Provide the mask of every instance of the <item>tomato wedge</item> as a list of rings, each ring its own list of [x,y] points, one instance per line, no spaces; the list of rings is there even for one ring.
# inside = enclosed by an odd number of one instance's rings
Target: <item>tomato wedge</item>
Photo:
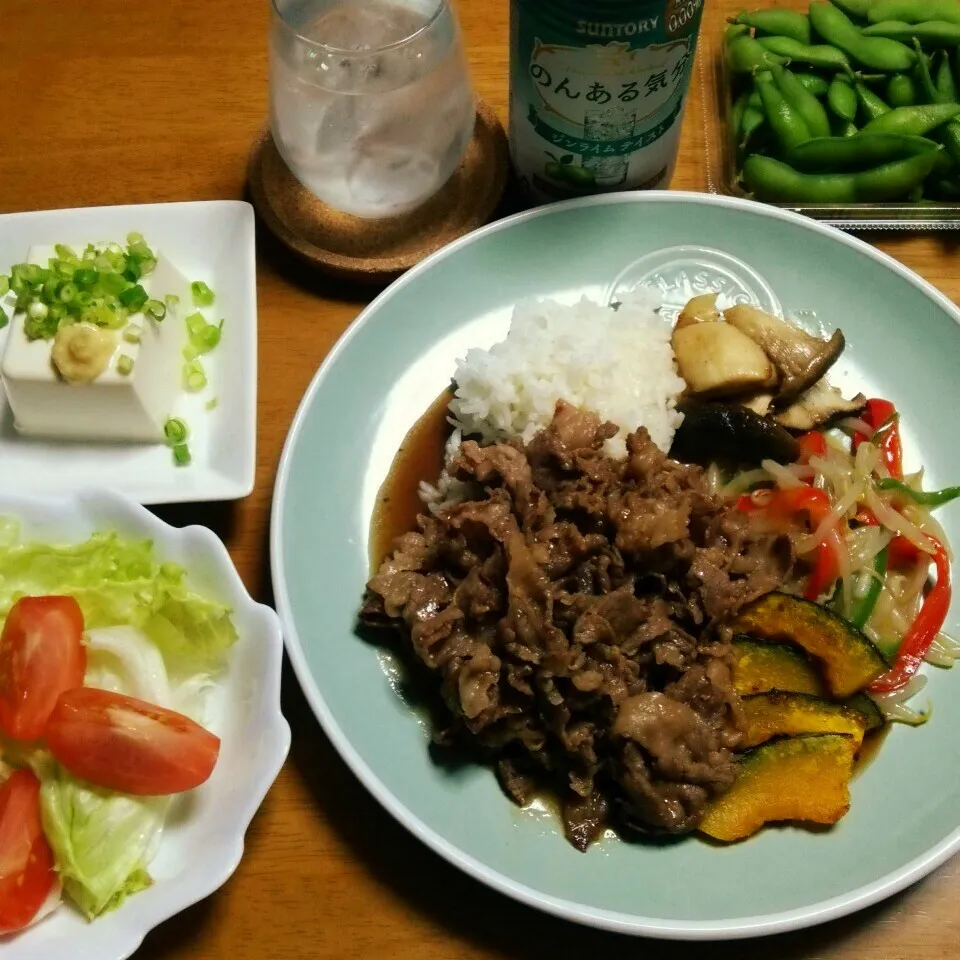
[[[14,772],[0,787],[0,935],[24,928],[35,917],[55,883],[54,857],[42,831],[39,799],[40,783],[31,771],[25,769]]]
[[[83,615],[76,600],[66,596],[21,597],[12,607],[0,635],[0,730],[12,739],[30,741],[40,737],[60,694],[67,690],[82,686],[86,665],[86,655],[82,640],[84,626]]]
[[[209,779],[217,760],[221,740],[186,716],[121,694],[90,688],[79,688],[62,693],[45,729],[45,741],[56,759],[73,774],[98,786],[136,795],[165,795],[193,789]]]

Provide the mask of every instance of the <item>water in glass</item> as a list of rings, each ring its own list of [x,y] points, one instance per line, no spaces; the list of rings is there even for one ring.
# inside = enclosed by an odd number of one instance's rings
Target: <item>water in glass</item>
[[[436,193],[458,167],[473,134],[475,106],[455,16],[445,0],[351,0],[335,3],[310,0],[286,4],[278,0],[271,42],[271,129],[278,149],[293,173],[314,195],[336,209],[364,218],[380,218],[408,213]]]

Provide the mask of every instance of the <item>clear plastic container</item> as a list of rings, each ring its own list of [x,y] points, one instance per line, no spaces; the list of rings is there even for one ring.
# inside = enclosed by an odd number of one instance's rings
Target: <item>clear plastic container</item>
[[[749,196],[737,180],[737,156],[730,132],[732,105],[733,76],[726,66],[723,55],[723,38],[728,19],[745,10],[780,7],[807,12],[809,0],[784,0],[778,4],[758,0],[712,0],[709,15],[704,19],[699,47],[699,69],[703,91],[705,139],[707,154],[708,188],[711,193],[743,197]],[[960,204],[949,203],[923,204],[897,202],[841,205],[810,205],[778,203],[772,205],[798,212],[841,228],[854,229],[960,230]]]

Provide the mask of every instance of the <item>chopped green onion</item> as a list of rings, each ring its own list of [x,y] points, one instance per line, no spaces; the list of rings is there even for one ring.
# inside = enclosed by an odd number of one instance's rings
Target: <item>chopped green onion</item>
[[[190,284],[192,297],[194,304],[201,307],[207,307],[212,305],[215,300],[215,293],[202,281],[195,281]]]
[[[184,319],[191,337],[192,338],[206,327],[207,322],[203,315],[199,312],[195,312]]]
[[[164,320],[166,313],[166,307],[163,302],[153,299],[149,299],[145,304],[143,308],[144,313],[148,315],[158,322]]]
[[[132,257],[127,257],[123,268],[121,272],[124,277],[128,280],[135,283],[141,278],[142,274],[139,261]]]
[[[141,328],[135,324],[131,324],[125,328],[122,335],[124,341],[133,344],[137,344],[141,342],[142,332]]]
[[[916,490],[899,480],[890,477],[877,480],[877,488],[883,491],[891,491],[906,497],[919,505],[934,507],[941,506],[960,497],[960,486],[955,486],[936,491],[928,491]]]
[[[178,466],[183,466],[188,465],[191,461],[191,456],[188,445],[185,443],[181,443],[173,446],[173,454],[175,462]]]
[[[3,329],[9,322],[9,318],[1,306],[0,309],[0,329]]]
[[[207,377],[199,360],[194,359],[184,364],[183,373],[185,385],[186,389],[191,392],[197,392],[203,389],[207,384]]]
[[[147,294],[143,287],[137,284],[129,288],[120,292],[118,296],[121,304],[130,309],[136,311],[141,309],[148,300]]]
[[[174,294],[167,294],[164,298],[164,302],[168,309],[175,307],[179,304],[179,297]]]
[[[117,359],[116,368],[118,373],[122,376],[128,376],[132,373],[134,366],[134,362],[133,358],[125,354],[121,354]]]
[[[211,411],[217,407],[218,403],[218,398],[213,396],[205,405],[205,410]]]
[[[181,418],[169,418],[164,425],[164,433],[167,440],[170,444],[175,445],[184,443],[188,437],[189,433],[187,425]]]
[[[30,317],[29,313],[24,323],[24,330],[29,340],[43,339],[47,339],[55,334],[58,326],[57,322],[50,319],[48,315],[44,317]]]
[[[211,325],[207,325],[192,339],[192,343],[200,354],[207,353],[219,344],[221,338],[221,332],[219,327]]]
[[[146,308],[147,315],[158,321],[163,319],[171,302],[166,299],[151,299],[138,279],[153,270],[157,262],[156,256],[139,234],[130,234],[126,249],[118,243],[87,244],[80,256],[67,245],[55,245],[56,256],[48,259],[46,268],[38,264],[22,263],[13,265],[8,276],[0,277],[0,297],[11,291],[15,296],[15,310],[26,312],[25,331],[30,339],[53,337],[61,325],[82,321],[110,329],[123,329],[129,315]]]
[[[189,343],[182,349],[182,354],[185,360],[190,361],[194,360],[195,358],[199,356],[199,352],[195,346],[191,343]]]

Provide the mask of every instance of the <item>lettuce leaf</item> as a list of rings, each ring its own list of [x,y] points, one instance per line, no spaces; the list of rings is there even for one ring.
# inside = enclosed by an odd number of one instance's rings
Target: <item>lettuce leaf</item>
[[[171,797],[134,797],[103,790],[78,780],[57,764],[51,763],[41,779],[41,811],[45,835],[52,848],[64,891],[90,919],[118,906],[126,897],[151,885],[152,881],[147,866],[157,850]]]
[[[97,533],[81,544],[22,543],[17,520],[0,516],[0,620],[4,619],[15,601],[22,595],[68,594],[76,598],[83,612],[88,641],[87,685],[123,692],[165,706],[200,713],[203,696],[237,637],[228,608],[189,589],[182,566],[157,561],[151,541],[121,538],[115,531]],[[41,781],[41,808],[45,834],[52,848],[65,893],[92,919],[153,882],[147,869],[159,844],[171,797],[132,797],[95,787],[72,776],[41,746],[0,741],[0,763],[32,767]]]
[[[86,628],[126,625],[138,628],[159,649],[170,672],[181,675],[215,671],[224,665],[227,653],[237,637],[227,606],[198,595],[185,584],[186,571],[177,564],[157,562],[151,540],[122,539],[115,531],[96,533],[83,543],[67,545],[19,542],[11,533],[11,521],[0,519],[0,617],[4,617],[20,595],[67,594],[76,598],[83,612]]]

